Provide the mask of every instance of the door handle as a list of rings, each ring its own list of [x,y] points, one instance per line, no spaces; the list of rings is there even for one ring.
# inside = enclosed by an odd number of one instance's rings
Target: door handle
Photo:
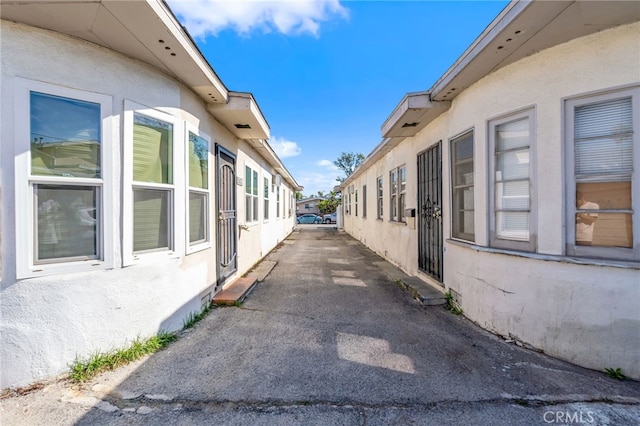
[[[437,206],[434,207],[434,212],[432,213],[432,217],[439,220],[440,218],[441,220],[441,207]]]

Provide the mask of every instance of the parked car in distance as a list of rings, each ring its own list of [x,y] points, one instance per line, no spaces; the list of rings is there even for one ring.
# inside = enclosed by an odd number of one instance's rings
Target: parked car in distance
[[[299,216],[297,219],[297,223],[300,224],[318,224],[322,223],[322,219],[321,217],[314,214],[306,214]]]
[[[323,215],[323,222],[326,224],[336,223],[337,221],[337,216],[336,212],[332,212],[334,213]]]

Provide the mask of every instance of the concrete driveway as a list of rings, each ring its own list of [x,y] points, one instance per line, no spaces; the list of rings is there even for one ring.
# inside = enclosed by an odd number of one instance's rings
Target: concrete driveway
[[[192,425],[200,424],[263,425],[380,425],[399,424],[506,425],[569,424],[640,425],[640,382],[614,380],[597,371],[587,370],[508,343],[439,306],[423,306],[390,280],[390,269],[400,278],[405,275],[350,237],[327,225],[298,226],[296,231],[267,257],[278,264],[240,307],[217,308],[170,347],[140,362],[100,376],[82,388],[71,388],[65,383],[53,383],[37,393],[2,400],[2,424],[135,424]]]

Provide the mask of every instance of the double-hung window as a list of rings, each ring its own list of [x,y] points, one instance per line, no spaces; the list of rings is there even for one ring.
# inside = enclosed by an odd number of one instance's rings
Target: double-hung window
[[[151,110],[133,111],[133,134],[132,181],[133,203],[133,253],[139,253],[157,251],[174,251],[174,216],[173,208],[175,203],[174,160],[174,134],[176,134],[175,122],[166,114]]]
[[[280,192],[281,192],[280,186],[277,186],[276,189],[276,217],[279,218],[280,218],[280,214],[281,196]]]
[[[404,215],[406,192],[406,166],[402,166],[390,171],[390,221],[405,222]]]
[[[632,260],[640,260],[640,230],[638,226],[638,212],[640,208],[640,119],[640,87],[570,100],[565,103],[566,134],[565,143],[565,154],[567,175],[567,238],[567,254],[571,255]]]
[[[383,178],[378,176],[377,181],[377,187],[376,191],[377,197],[377,219],[383,219]]]
[[[245,166],[245,222],[248,223],[256,222],[258,219],[258,172],[249,166]]]
[[[264,219],[266,222],[269,218],[269,197],[270,187],[269,180],[266,176],[263,179],[263,192],[264,196],[263,201],[264,207],[263,205],[264,211]]]
[[[450,140],[452,184],[452,237],[463,240],[475,242],[474,214],[474,135],[472,130]]]
[[[356,187],[354,190],[354,211],[356,218],[358,215],[358,190]]]
[[[111,97],[19,79],[16,85],[16,131],[17,135],[16,190],[16,233],[18,277],[26,277],[106,266],[112,263],[112,215],[109,199],[111,192],[111,164],[109,160],[112,148],[110,127]]]
[[[534,167],[535,120],[533,109],[493,120],[489,123],[490,181],[489,185],[490,199],[490,245],[495,247],[527,251],[535,251],[536,222],[535,217],[535,183],[532,178]]]
[[[193,251],[207,246],[210,240],[209,223],[209,208],[210,200],[209,177],[209,163],[210,139],[204,134],[194,129],[188,131],[188,184],[189,188],[188,193],[187,213],[188,223],[188,251]]]

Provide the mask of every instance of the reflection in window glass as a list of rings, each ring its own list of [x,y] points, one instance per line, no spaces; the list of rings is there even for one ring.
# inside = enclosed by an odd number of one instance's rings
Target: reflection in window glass
[[[208,156],[209,148],[207,140],[189,131],[189,186],[197,188],[206,189],[208,188]]]
[[[134,112],[133,149],[133,180],[140,182],[171,184],[173,183],[173,147],[172,145],[173,125],[169,123]]]
[[[36,206],[36,238],[35,261],[40,264],[44,261],[67,260],[71,258],[98,258],[97,233],[96,200],[97,196],[95,187],[48,185],[34,185],[34,190]]]
[[[452,223],[452,236],[470,241],[475,241],[474,216],[474,173],[473,150],[473,132],[468,133],[451,141],[452,165],[453,184],[452,193],[453,202]]]
[[[38,175],[93,178],[97,178],[101,176],[100,150],[101,120],[99,104],[56,96],[35,92],[30,92],[30,130],[31,152],[31,175]]]

